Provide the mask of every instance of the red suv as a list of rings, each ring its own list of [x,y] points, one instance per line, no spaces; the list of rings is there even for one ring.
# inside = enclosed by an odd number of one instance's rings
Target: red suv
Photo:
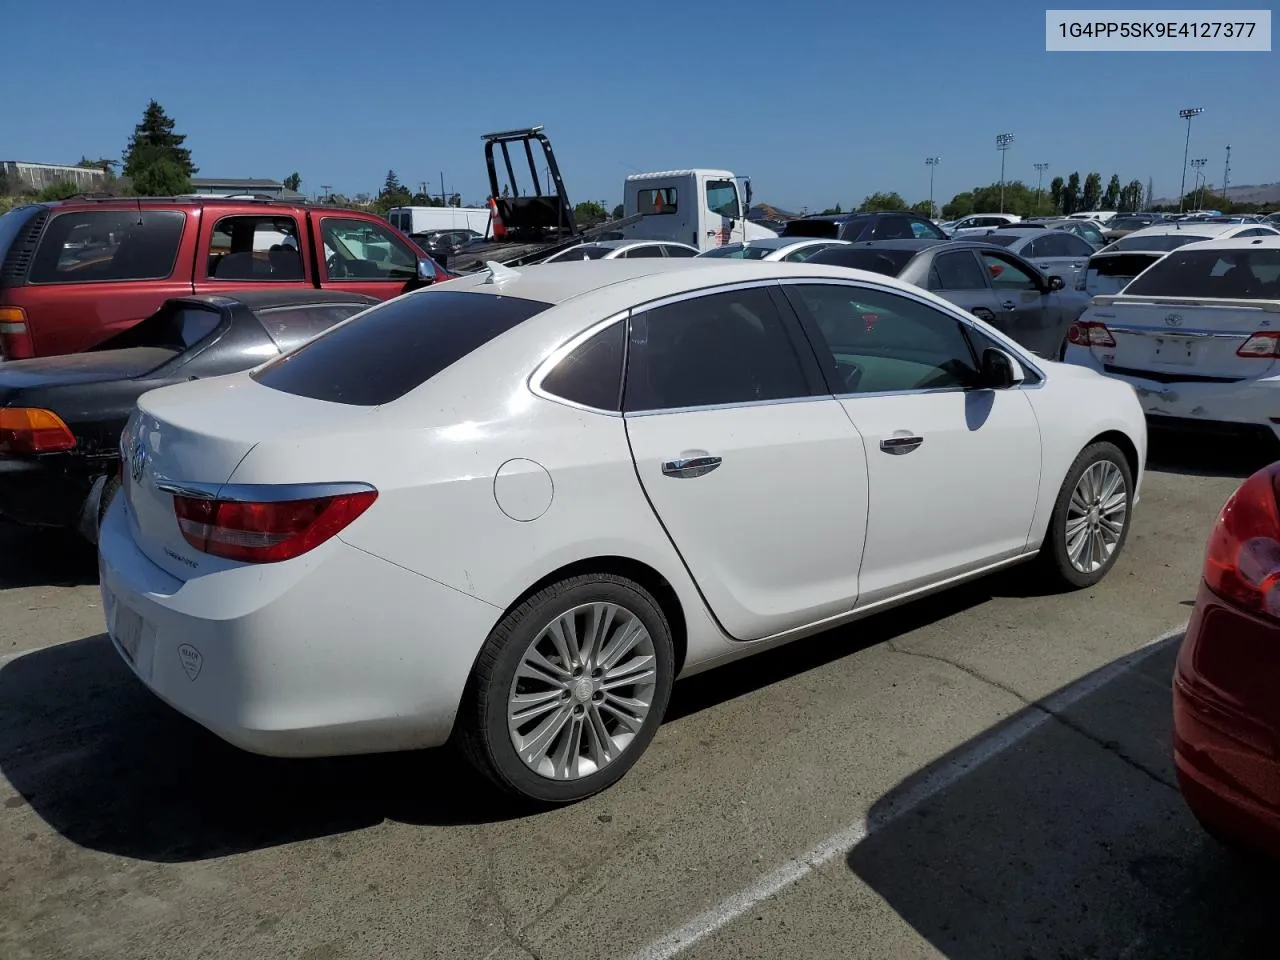
[[[0,359],[20,359],[79,352],[92,347],[155,312],[168,298],[250,286],[322,288],[364,294],[385,301],[424,284],[450,279],[451,275],[382,217],[363,211],[279,201],[211,198],[87,198],[18,207],[0,217]]]

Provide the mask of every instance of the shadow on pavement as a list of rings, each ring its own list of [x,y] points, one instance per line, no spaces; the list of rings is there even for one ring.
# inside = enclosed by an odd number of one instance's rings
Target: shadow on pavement
[[[87,540],[71,532],[25,528],[0,520],[0,590],[36,586],[77,586],[97,583],[98,575],[95,549]]]
[[[1257,470],[1280,458],[1280,445],[1275,444],[1183,434],[1153,429],[1150,433],[1147,466],[1151,471],[1196,476],[1213,477],[1246,478]]]
[[[1130,960],[1187,960],[1191,958],[1275,956],[1280,934],[1279,873],[1242,864],[1205,837],[1177,794],[1170,754],[1170,681],[1177,648],[1177,639],[1163,644],[1074,704],[1047,697],[1054,719],[1033,708],[1010,723],[1040,722],[1026,735],[958,779],[945,779],[955,762],[979,749],[982,739],[958,749],[897,787],[871,809],[869,836],[848,854],[848,867],[949,960],[997,960],[1003,958],[1126,958]],[[948,784],[916,806],[908,800],[934,777]]]

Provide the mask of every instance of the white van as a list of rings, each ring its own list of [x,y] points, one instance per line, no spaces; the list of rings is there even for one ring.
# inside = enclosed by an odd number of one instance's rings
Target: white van
[[[392,208],[388,211],[387,218],[390,223],[406,235],[423,233],[431,231],[465,230],[470,229],[482,235],[487,234],[491,212],[486,208],[440,207],[432,206],[403,206]]]

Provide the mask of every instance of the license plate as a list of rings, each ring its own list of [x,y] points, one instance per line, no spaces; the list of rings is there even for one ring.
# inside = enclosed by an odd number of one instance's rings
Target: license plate
[[[131,663],[135,661],[138,648],[142,633],[143,621],[139,614],[117,602],[111,632],[112,637],[119,645]]]
[[[1155,360],[1162,363],[1186,366],[1194,363],[1196,340],[1185,338],[1156,338],[1155,343]]]

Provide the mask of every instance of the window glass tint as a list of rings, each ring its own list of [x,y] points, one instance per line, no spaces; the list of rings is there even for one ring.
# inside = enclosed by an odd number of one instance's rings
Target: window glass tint
[[[844,221],[839,228],[838,239],[849,241],[858,240],[871,222],[871,218],[867,216],[857,216]],[[824,238],[828,234],[813,234]]]
[[[182,305],[164,307],[139,323],[99,344],[94,350],[108,350],[138,347],[158,347],[179,351],[190,349],[209,337],[219,326],[222,320],[221,312],[211,307],[205,308]]]
[[[324,254],[328,277],[333,280],[381,280],[401,282],[416,279],[418,257],[412,249],[390,230],[372,221],[331,217],[321,219]]]
[[[678,212],[678,190],[674,187],[661,188],[640,190],[637,195],[637,212],[644,215],[657,215],[674,214]]]
[[[991,285],[997,290],[1039,290],[1040,286],[1036,279],[1023,269],[1011,261],[984,251],[981,256],[992,278]]]
[[[802,397],[811,394],[801,364],[783,321],[766,289],[757,288],[703,296],[650,310],[632,317],[626,386],[625,409],[630,412]]]
[[[1111,249],[1117,251],[1171,251],[1189,243],[1212,239],[1206,236],[1183,233],[1172,233],[1163,235],[1152,235],[1141,237],[1131,235],[1120,239],[1111,244]]]
[[[549,308],[551,304],[519,298],[441,289],[402,296],[372,308],[349,324],[328,331],[254,373],[256,381],[283,392],[336,403],[373,406],[396,400],[471,352],[530,317]]]
[[[28,278],[30,283],[69,283],[166,278],[173,272],[186,215],[179,211],[139,211],[125,210],[69,212],[53,216],[46,227],[35,255]]]
[[[647,245],[628,249],[624,252],[623,256],[628,259],[641,258],[662,258],[662,251],[659,245],[653,244]]]
[[[257,317],[275,344],[283,351],[290,350],[362,310],[370,308],[368,304],[351,303],[319,304],[256,311]]]
[[[979,238],[984,242],[994,243],[1003,246],[1008,247],[1021,238],[1019,236],[1010,234],[988,234]]]
[[[971,252],[965,250],[940,254],[934,260],[933,268],[939,290],[979,290],[988,287],[980,265]]]
[[[946,236],[941,229],[934,224],[923,220],[911,220],[910,222],[913,236],[918,239],[946,239]]]
[[[734,219],[740,215],[736,185],[732,180],[708,180],[706,184],[708,210],[723,217]]]
[[[1280,299],[1280,249],[1256,249],[1173,251],[1157,262],[1131,282],[1124,290],[1125,295],[1180,297],[1197,299],[1206,298]]]
[[[1060,235],[1059,239],[1063,250],[1062,256],[1086,258],[1092,255],[1093,249],[1085,240],[1080,237],[1064,231],[1057,231]]]
[[[911,221],[907,218],[902,216],[885,216],[880,218],[873,230],[871,239],[877,240],[900,239],[911,239],[916,236],[912,229]]]
[[[304,278],[297,224],[292,217],[264,216],[231,216],[218,219],[212,232],[208,262],[208,276],[215,280],[296,281]]]
[[[830,245],[818,244],[813,244],[790,252],[783,256],[783,260],[789,262],[804,262],[815,256],[824,250],[829,249]]]
[[[569,401],[600,410],[616,411],[620,409],[622,372],[626,333],[626,322],[619,321],[594,335],[557,363],[542,381],[541,386],[545,392]]]
[[[781,236],[790,237],[835,238],[842,235],[842,224],[835,221],[823,219],[809,219],[804,218],[789,221],[782,227]],[[846,235],[843,239],[851,239]]]
[[[787,294],[812,320],[833,357],[826,365],[833,389],[838,393],[861,393],[967,387],[976,382],[977,370],[959,321],[927,305],[893,293],[847,284],[785,285]]]
[[[665,245],[663,248],[667,257],[687,258],[696,256],[698,252],[697,250],[687,247],[671,245]]]
[[[822,250],[810,258],[809,262],[817,264],[826,264],[870,271],[890,276],[897,276],[917,252],[913,250],[881,249],[859,247],[837,246]]]

